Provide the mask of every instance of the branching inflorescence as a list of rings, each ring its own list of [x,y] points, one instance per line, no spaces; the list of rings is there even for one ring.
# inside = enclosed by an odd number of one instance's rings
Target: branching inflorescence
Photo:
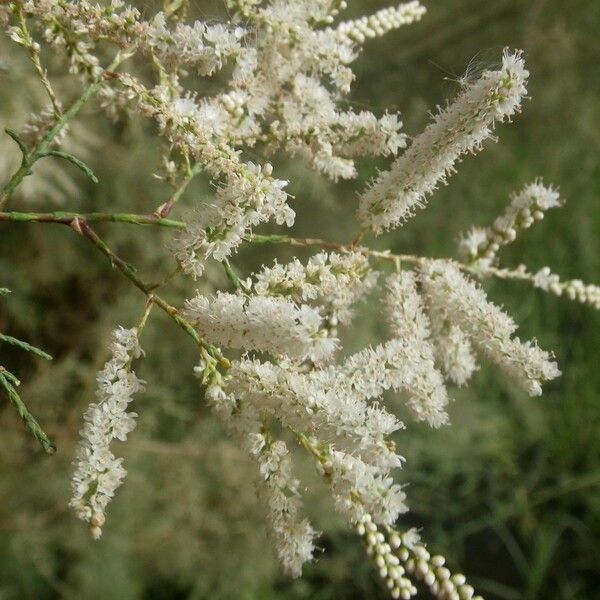
[[[413,529],[394,530],[400,516],[407,511],[406,494],[392,473],[404,463],[391,436],[406,426],[386,408],[385,394],[400,393],[412,418],[437,428],[448,424],[449,383],[464,386],[478,369],[476,354],[488,359],[529,395],[540,395],[543,384],[561,374],[551,354],[515,336],[515,321],[488,299],[478,280],[491,277],[526,281],[541,289],[600,307],[599,288],[576,280],[563,282],[545,266],[532,275],[524,266],[508,270],[497,265],[497,251],[561,201],[556,190],[535,180],[513,196],[505,212],[489,227],[476,227],[459,239],[460,261],[379,252],[359,244],[366,232],[380,233],[402,226],[452,172],[464,153],[480,151],[495,125],[516,115],[526,94],[527,72],[522,52],[505,50],[498,67],[484,72],[435,115],[431,124],[408,145],[399,114],[347,110],[339,102],[350,90],[354,77],[351,66],[367,40],[420,20],[426,9],[415,0],[354,21],[337,21],[344,0],[226,0],[232,18],[224,23],[185,22],[185,2],[164,2],[164,10],[145,20],[137,9],[116,0],[100,5],[81,0],[14,0],[0,7],[0,20],[12,40],[26,49],[50,102],[20,130],[6,130],[22,153],[22,165],[2,187],[0,208],[13,200],[25,176],[35,173],[39,160],[64,159],[97,181],[88,165],[59,148],[83,105],[95,96],[112,119],[124,111],[153,120],[166,147],[165,178],[174,184],[173,196],[147,214],[1,212],[0,222],[62,223],[90,242],[146,296],[146,311],[138,328],[114,330],[110,359],[97,375],[97,400],[86,412],[76,461],[71,505],[98,539],[105,523],[107,506],[126,474],[110,443],[125,440],[134,427],[136,414],[126,408],[145,384],[134,374],[132,362],[143,354],[137,339],[153,305],[163,309],[198,347],[199,364],[193,369],[204,387],[205,399],[227,431],[257,465],[257,494],[265,508],[268,529],[284,569],[295,577],[312,558],[318,534],[302,513],[301,485],[293,473],[293,443],[308,453],[331,494],[334,509],[356,530],[395,599],[416,595],[415,577],[440,598],[468,600],[475,593],[462,574],[451,575],[442,556],[431,556]],[[348,245],[313,239],[254,234],[254,228],[269,221],[292,228],[295,216],[284,180],[276,176],[270,162],[247,162],[243,151],[250,148],[266,156],[281,150],[334,181],[356,177],[356,161],[365,156],[394,157],[389,169],[383,171],[361,192],[357,216],[362,230]],[[173,228],[170,250],[181,272],[200,279],[209,260],[221,262],[234,289],[194,294],[178,309],[156,294],[162,284],[149,285],[99,238],[90,224],[100,221]],[[349,356],[342,356],[343,327],[351,323],[355,308],[382,280],[383,311],[388,337]],[[228,260],[242,244],[270,243],[322,248],[305,262],[272,263],[249,276],[238,276]],[[64,107],[43,67],[44,44],[66,57],[69,72],[83,81],[81,96]],[[202,171],[215,190],[176,221],[168,218],[191,180]],[[48,451],[53,447],[16,392],[17,378],[0,366],[0,383],[33,433]],[[229,63],[230,74],[220,93],[202,97],[186,88],[189,79],[211,77]],[[2,335],[0,341],[41,353],[24,342]],[[121,68],[125,58],[148,66],[141,70]],[[227,358],[228,349],[244,351],[240,358]]]

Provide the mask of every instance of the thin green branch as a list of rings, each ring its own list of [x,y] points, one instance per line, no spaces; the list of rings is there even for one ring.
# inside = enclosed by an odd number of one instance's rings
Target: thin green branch
[[[30,213],[8,212],[0,214],[0,222],[56,223],[69,226],[89,241],[107,257],[113,267],[120,271],[127,278],[143,293],[164,311],[189,335],[193,338],[197,345],[206,349],[225,368],[229,368],[230,363],[221,353],[219,349],[204,341],[189,322],[180,316],[176,308],[169,304],[152,291],[160,286],[143,283],[134,267],[117,256],[95,232],[90,226],[88,221],[103,221],[122,222],[140,225],[160,225],[168,227],[185,228],[184,223],[163,219],[153,215],[117,214],[99,213],[85,214],[57,212],[53,213]]]
[[[178,263],[175,268],[158,282],[152,284],[148,284],[147,287],[150,291],[154,292],[155,290],[159,289],[168,283],[172,280],[183,271],[181,267]]]
[[[31,60],[40,78],[42,84],[51,102],[56,117],[59,119],[62,113],[60,104],[48,78],[46,70],[42,67],[40,57],[40,47],[32,38],[27,27],[26,20],[21,6],[17,2],[16,6],[19,24],[24,41]]]
[[[4,342],[8,344],[19,348],[25,351],[33,354],[37,356],[46,360],[52,360],[52,356],[40,349],[24,341],[18,339],[11,336],[0,333],[0,342]]]
[[[345,245],[314,238],[295,238],[284,235],[261,235],[255,234],[248,238],[249,242],[257,244],[271,243],[276,244],[285,244],[300,247],[307,247],[314,246],[335,250],[339,252],[357,252],[376,259],[393,261],[398,266],[403,262],[419,266],[425,265],[436,259],[408,254],[394,254],[389,251],[377,251],[363,246]],[[525,281],[533,284],[533,275],[520,269],[510,269],[488,266],[464,264],[453,259],[442,259],[450,262],[463,271],[476,277],[483,278],[495,277],[500,279]]]
[[[5,133],[18,145],[20,150],[22,154],[22,165],[26,161],[29,153],[29,151],[26,145],[17,132],[9,128],[5,128]]]
[[[0,385],[5,391],[10,401],[13,405],[26,426],[32,434],[39,442],[47,454],[53,454],[57,449],[42,429],[39,423],[28,410],[14,387],[16,378],[3,367],[0,366]]]
[[[187,173],[168,200],[157,209],[155,213],[157,217],[162,218],[168,217],[174,206],[180,198],[191,182],[202,170],[202,166],[198,163],[188,168]]]
[[[222,263],[226,274],[228,278],[236,290],[242,289],[242,283],[240,279],[232,267],[228,259],[225,258]]]
[[[155,304],[154,300],[151,296],[147,298],[143,315],[137,327],[138,331],[138,338],[145,327],[145,326],[152,309]]]
[[[26,213],[13,211],[11,212],[0,212],[0,222],[57,223],[71,226],[75,221],[96,222],[118,222],[144,226],[149,226],[153,225],[178,229],[185,229],[185,222],[158,217],[157,214],[145,215],[126,213],[81,213],[63,212],[41,213]],[[413,255],[403,254],[394,254],[389,251],[378,251],[362,246],[345,245],[316,238],[296,238],[285,235],[274,234],[270,235],[254,234],[248,238],[249,243],[260,244],[283,244],[299,247],[306,247],[315,246],[335,250],[339,252],[358,252],[377,259],[419,265],[423,265],[435,259]],[[477,277],[495,277],[501,279],[506,279],[533,282],[533,274],[520,270],[502,269],[498,267],[469,265],[450,259],[445,259],[452,262],[460,269]],[[232,277],[231,265],[224,260],[224,268],[229,278],[235,286],[239,287],[239,280],[234,272]],[[154,289],[162,284],[157,284],[148,288]]]
[[[71,163],[77,167],[94,183],[98,183],[98,179],[94,173],[91,168],[82,161],[73,155],[69,153],[61,151],[55,150],[51,150],[42,154],[39,158],[49,157],[51,156],[65,160]]]
[[[393,254],[389,251],[378,251],[362,246],[347,245],[331,242],[316,238],[296,238],[283,235],[258,235],[254,234],[248,238],[248,242],[262,244],[267,243],[284,244],[301,247],[317,246],[322,248],[331,249],[341,252],[357,252],[377,259],[395,261],[393,262],[402,261],[417,265],[426,263],[432,259],[413,255],[403,255]]]
[[[118,270],[133,283],[136,287],[172,318],[195,342],[198,346],[205,349],[220,363],[223,368],[229,368],[230,363],[221,353],[219,349],[204,340],[187,320],[180,316],[176,308],[157,295],[152,293],[151,288],[140,279],[134,267],[117,256],[93,230],[86,221],[75,219],[71,226],[75,231],[87,239],[109,260],[112,266]]]
[[[314,238],[296,238],[285,235],[265,235],[253,234],[248,239],[249,242],[262,244],[267,243],[282,244],[286,244],[294,246],[316,246],[344,251],[349,251],[350,247],[345,245]],[[355,248],[356,251],[369,250],[365,248]]]
[[[32,213],[10,211],[12,212],[0,212],[0,222],[54,223],[66,225],[71,225],[76,219],[88,222],[118,222],[139,225],[155,225],[172,228],[184,229],[186,226],[184,222],[161,218],[155,215],[144,215],[125,213],[89,213],[85,214],[70,212]]]

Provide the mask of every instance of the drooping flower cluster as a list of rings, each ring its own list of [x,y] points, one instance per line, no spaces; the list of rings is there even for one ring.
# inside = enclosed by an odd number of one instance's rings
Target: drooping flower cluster
[[[370,398],[380,396],[383,391],[391,386],[390,382],[370,397],[360,383],[365,375],[354,366],[360,357],[356,356],[353,360],[348,360],[341,369],[328,368],[304,373],[285,364],[276,364],[246,358],[234,363],[227,388],[239,400],[243,399],[268,415],[280,421],[286,426],[310,436],[316,436],[357,453],[366,460],[386,468],[398,467],[401,462],[385,443],[385,438],[403,426],[399,421],[380,406],[367,402]]]
[[[302,444],[316,456],[318,471],[329,483],[335,508],[350,524],[371,513],[377,522],[390,525],[406,510],[404,492],[391,476],[389,471],[401,465],[403,459],[395,453],[394,445],[387,437],[403,426],[397,419],[376,403],[369,403],[364,391],[357,386],[360,379],[350,362],[346,372],[331,368],[306,373],[296,367],[245,358],[233,364],[228,382],[220,393],[230,406],[235,406],[229,421],[235,423],[238,413],[249,411],[259,414],[263,423],[276,422],[299,438]],[[286,555],[286,542],[275,537],[279,555]]]
[[[321,464],[322,474],[328,476],[335,509],[351,524],[358,522],[369,514],[378,523],[389,525],[395,522],[399,516],[409,510],[404,502],[406,495],[399,484],[395,483],[392,476],[376,466],[371,465],[346,452],[340,452],[331,450],[327,460]]]
[[[287,446],[282,440],[269,442],[263,434],[255,434],[255,451],[258,455],[261,483],[258,487],[258,498],[268,509],[268,520],[275,547],[285,571],[293,577],[300,577],[303,564],[311,560],[313,556],[316,533],[306,518],[301,521],[298,515],[301,504],[299,489],[300,481],[291,477],[292,464]]]
[[[115,457],[110,447],[114,440],[126,441],[128,434],[135,428],[137,413],[126,411],[135,394],[144,389],[144,382],[137,378],[131,367],[131,362],[143,354],[138,341],[137,330],[119,328],[114,331],[110,349],[112,354],[111,358],[97,375],[97,402],[90,405],[84,416],[84,422],[78,447],[72,483],[73,494],[70,505],[79,517],[90,523],[90,531],[95,539],[100,538],[105,520],[106,507],[125,477],[126,472],[122,465],[123,459]]]
[[[434,349],[430,341],[430,325],[420,296],[417,290],[417,284],[414,272],[404,271],[391,276],[387,280],[386,312],[392,336],[401,341],[407,346],[405,367],[407,375],[404,385],[409,397],[409,405],[418,420],[425,420],[431,425],[437,427],[448,422],[445,409],[448,399],[441,373],[435,368]]]
[[[247,402],[241,402],[223,390],[223,381],[218,372],[212,371],[208,360],[194,369],[205,384],[209,383],[205,397],[215,414],[225,426],[228,432],[258,466],[257,495],[264,509],[268,530],[277,552],[278,557],[286,573],[294,577],[300,576],[304,564],[313,558],[314,542],[317,534],[307,519],[301,518],[302,503],[298,480],[293,476],[291,459],[289,449],[284,441],[273,439],[266,426],[265,413],[262,408]]]

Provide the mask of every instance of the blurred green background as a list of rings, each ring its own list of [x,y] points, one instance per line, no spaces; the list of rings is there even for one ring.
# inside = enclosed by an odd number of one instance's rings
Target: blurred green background
[[[72,599],[339,599],[388,597],[355,537],[331,511],[326,494],[306,464],[300,471],[308,487],[307,511],[323,534],[317,559],[296,582],[282,577],[265,533],[253,490],[253,467],[227,438],[204,407],[199,386],[191,375],[195,354],[184,335],[157,312],[142,340],[148,356],[138,365],[149,391],[136,399],[139,427],[122,448],[130,476],[110,507],[104,538],[96,544],[68,510],[70,466],[82,412],[94,396],[94,374],[104,363],[109,335],[115,324],[132,325],[139,319],[144,299],[94,251],[68,229],[48,225],[2,225],[0,232],[0,285],[14,291],[0,302],[0,330],[41,346],[56,357],[50,365],[2,346],[0,360],[23,380],[22,396],[60,446],[55,457],[43,456],[3,397],[0,401],[0,600],[65,598]],[[489,599],[600,599],[600,405],[597,394],[600,383],[600,315],[592,309],[542,293],[519,283],[490,283],[489,294],[515,316],[524,337],[536,336],[543,348],[554,348],[564,375],[539,398],[527,398],[492,369],[483,367],[468,389],[456,391],[451,413],[452,426],[437,432],[411,423],[396,439],[408,463],[398,478],[409,483],[407,526],[421,526],[424,539]],[[466,158],[450,181],[406,227],[370,244],[432,256],[453,256],[456,236],[472,224],[488,224],[506,204],[508,194],[538,176],[559,187],[566,203],[501,253],[505,265],[549,266],[562,277],[600,283],[600,3],[595,0],[430,0],[424,21],[369,43],[356,68],[358,82],[348,104],[381,112],[386,108],[401,110],[407,134],[417,134],[427,122],[429,111],[459,90],[456,80],[496,64],[504,46],[524,49],[530,72],[530,99],[515,120],[498,128],[499,144],[488,143],[482,155]],[[168,197],[168,187],[152,178],[161,156],[150,124],[124,119],[113,126],[93,104],[72,131],[72,145],[101,178],[94,188],[69,167],[39,169],[10,207],[16,210],[97,210],[150,212]],[[293,161],[277,156],[276,172],[290,179],[299,218],[293,233],[346,241],[355,231],[356,192],[383,162],[362,162],[359,181],[332,185]],[[0,125],[19,128],[30,111],[40,110],[44,98],[23,53],[2,41],[0,45]],[[120,255],[136,264],[147,279],[159,278],[173,268],[165,248],[169,233],[113,224],[96,228]],[[377,303],[366,304],[345,339],[351,349],[378,340]],[[265,261],[293,256],[286,248],[262,247],[243,251],[233,262],[243,274]],[[4,177],[18,158],[11,141],[0,141],[0,174]],[[64,99],[77,92],[56,59],[50,66]],[[345,15],[358,15],[384,7],[385,1],[354,0]],[[195,11],[206,18],[223,18],[219,2],[192,2]],[[165,294],[178,304],[195,286],[181,278]],[[197,181],[181,203],[191,205],[206,194],[207,182]],[[228,284],[216,267],[198,284],[205,289]]]

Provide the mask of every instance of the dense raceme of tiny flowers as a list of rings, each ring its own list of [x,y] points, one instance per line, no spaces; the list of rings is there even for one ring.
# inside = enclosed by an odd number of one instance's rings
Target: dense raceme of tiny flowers
[[[506,120],[518,111],[526,91],[525,84],[529,75],[520,54],[504,52],[501,69],[494,71],[485,71],[478,81],[470,85],[446,108],[440,110],[433,122],[413,142],[407,151],[397,159],[389,170],[381,173],[361,195],[358,217],[364,226],[377,234],[400,225],[413,214],[415,209],[424,205],[426,199],[447,176],[455,170],[454,166],[463,154],[480,150],[484,141],[489,138],[494,124]]]
[[[286,204],[287,195],[284,189],[286,182],[269,178],[271,170],[269,163],[262,168],[249,163],[246,167],[246,173],[230,175],[225,183],[218,187],[214,202],[201,206],[188,216],[188,227],[172,242],[172,250],[185,272],[196,278],[202,275],[206,258],[212,258],[221,262],[240,245],[246,232],[254,226],[274,218],[278,224],[293,225],[295,214]]]
[[[416,338],[406,338],[404,339],[395,339],[371,348],[367,348],[349,358],[344,364],[344,373],[354,388],[369,398],[376,398],[385,391],[391,389],[402,393],[414,418],[419,421],[427,421],[430,425],[437,427],[445,423],[447,418],[444,408],[448,401],[447,393],[440,376],[435,367],[430,353],[431,348],[424,345]]]
[[[467,334],[476,347],[526,391],[532,396],[542,395],[541,383],[559,376],[560,371],[549,353],[540,349],[534,341],[524,342],[512,336],[518,327],[509,316],[488,300],[482,289],[464,276],[456,266],[447,262],[440,261],[429,264],[423,273],[423,281],[424,289],[430,303],[449,320]]]
[[[363,540],[367,553],[372,559],[380,575],[384,579],[392,597],[408,600],[417,594],[417,589],[412,582],[406,575],[406,570],[383,532],[379,530],[368,513],[356,524],[356,530]],[[401,540],[398,535],[394,533],[394,539]],[[405,536],[417,535],[411,531]]]
[[[386,315],[389,325],[391,335],[400,338],[416,338],[421,341],[426,342],[430,335],[430,324],[424,310],[423,304],[417,289],[417,283],[415,273],[411,271],[402,271],[388,277],[386,281],[386,295],[385,299]]]
[[[447,394],[441,373],[435,368],[434,361],[435,351],[430,341],[431,327],[421,298],[418,292],[416,276],[413,272],[404,271],[389,277],[386,282],[387,292],[385,299],[386,311],[391,333],[394,338],[403,341],[413,352],[407,353],[407,359],[413,363],[412,369],[407,369],[407,376],[403,385],[410,399],[409,404],[417,419],[426,421],[436,428],[448,422],[445,407],[448,401]]]
[[[138,379],[131,368],[131,361],[143,355],[138,340],[137,330],[120,328],[114,331],[111,346],[111,358],[97,375],[97,402],[90,405],[84,416],[84,423],[78,448],[72,484],[73,495],[70,504],[80,518],[88,522],[94,539],[100,537],[105,520],[106,507],[127,474],[122,465],[123,459],[114,457],[110,447],[113,440],[126,441],[128,435],[135,427],[136,412],[127,412],[128,404],[132,401],[133,395],[143,389],[144,382]]]
[[[350,523],[355,523],[368,511],[378,523],[392,524],[400,514],[406,511],[404,492],[389,474],[391,469],[401,466],[403,459],[395,453],[394,445],[386,437],[403,426],[395,417],[376,405],[367,403],[364,396],[334,370],[327,370],[304,374],[288,367],[254,360],[244,359],[233,365],[226,389],[216,388],[214,394],[230,407],[230,418],[235,422],[240,411],[246,411],[279,421],[282,425],[321,449],[317,466],[321,475],[326,476],[329,481],[335,509]]]
[[[459,93],[408,146],[399,113],[350,110],[345,99],[355,79],[351,67],[368,40],[422,19],[426,9],[415,0],[351,21],[338,20],[345,0],[224,0],[230,17],[223,23],[186,20],[186,2],[165,2],[163,11],[151,15],[116,0],[101,4],[66,0],[15,0],[0,6],[0,23],[11,39],[28,52],[51,103],[11,137],[23,152],[22,178],[38,169],[33,163],[71,134],[70,122],[84,102],[95,93],[111,120],[123,115],[151,120],[164,142],[162,178],[174,187],[173,196],[149,215],[126,215],[126,222],[177,227],[169,247],[179,270],[195,279],[204,277],[208,260],[221,262],[234,289],[195,294],[180,308],[171,306],[154,293],[171,279],[149,287],[94,234],[82,214],[68,224],[91,241],[148,297],[144,324],[152,305],[159,305],[194,341],[202,358],[194,370],[204,388],[204,398],[231,437],[256,465],[257,497],[264,507],[267,530],[285,571],[295,578],[313,557],[318,534],[302,513],[302,486],[293,473],[294,446],[308,452],[330,492],[333,508],[357,531],[393,598],[409,599],[416,594],[415,579],[423,582],[436,598],[470,600],[475,595],[462,574],[451,575],[442,556],[431,556],[413,529],[398,534],[392,527],[407,509],[405,489],[393,476],[404,460],[397,447],[404,425],[387,407],[387,396],[400,395],[414,419],[436,428],[449,423],[447,383],[464,386],[477,370],[475,352],[484,355],[530,395],[540,395],[543,384],[560,374],[551,354],[514,336],[518,325],[490,300],[472,277],[514,280],[600,308],[600,288],[575,280],[562,282],[547,266],[532,274],[523,265],[511,270],[496,266],[498,249],[561,202],[556,191],[537,180],[522,188],[491,227],[473,229],[458,242],[463,263],[373,250],[360,244],[369,231],[377,235],[403,224],[453,171],[465,153],[479,151],[496,124],[519,112],[529,74],[520,51],[505,50],[499,68],[486,70]],[[135,425],[135,413],[127,413],[128,404],[143,384],[132,371],[131,362],[141,355],[137,329],[116,329],[111,346],[112,357],[98,375],[98,402],[87,409],[76,461],[71,506],[99,538],[108,503],[126,474],[110,448],[115,438],[124,441]],[[291,228],[296,220],[285,180],[278,177],[267,157],[283,151],[332,181],[357,177],[357,161],[364,156],[391,158],[391,163],[359,196],[358,219],[362,229],[348,244],[254,233],[262,223]],[[344,326],[351,325],[356,305],[374,290],[385,272],[381,310],[388,334],[351,355],[343,354]],[[229,260],[242,244],[261,241],[327,248],[301,260],[263,265],[253,276],[239,275]],[[85,95],[68,109],[56,97],[39,58],[43,48],[36,38],[67,57],[69,71],[83,83]],[[166,219],[189,182],[201,172],[213,189],[183,213],[184,223]],[[198,93],[197,78],[210,78],[219,72],[221,88],[210,96]],[[13,191],[5,186],[0,193],[0,206]],[[82,169],[76,156],[65,157]]]
[[[313,558],[314,542],[317,534],[308,521],[300,516],[302,504],[299,481],[293,477],[290,451],[283,440],[274,440],[264,425],[264,412],[261,407],[248,402],[242,402],[224,392],[222,379],[218,376],[207,388],[206,397],[214,412],[223,423],[229,433],[258,465],[257,496],[264,507],[267,526],[279,558],[286,572],[293,577],[301,576],[302,565]],[[203,363],[195,369],[206,384],[207,364]]]
[[[321,466],[324,475],[328,476],[335,509],[352,524],[361,520],[367,514],[371,514],[376,523],[391,524],[395,522],[400,514],[405,513],[408,509],[404,503],[406,495],[399,484],[395,483],[393,478],[387,473],[348,453],[331,450],[326,461]]]
[[[558,192],[552,188],[544,186],[541,181],[536,181],[527,185],[520,191],[511,197],[511,202],[502,215],[495,220],[491,227],[487,228],[474,227],[459,240],[459,251],[464,260],[475,261],[481,260],[488,264],[493,261],[499,248],[514,241],[520,229],[527,229],[537,220],[543,219],[545,210],[561,206],[561,202]]]
[[[462,386],[467,383],[478,368],[471,343],[466,335],[457,325],[450,322],[438,311],[431,309],[429,313],[432,330],[431,335],[434,347],[435,358],[446,378],[458,386]]]
[[[247,286],[253,293],[261,296],[278,295],[289,297],[299,302],[314,301],[328,317],[329,323],[335,327],[338,323],[347,324],[351,321],[353,315],[352,306],[374,288],[378,274],[370,268],[369,260],[364,254],[357,252],[350,252],[342,254],[321,252],[311,257],[304,266],[297,258],[285,265],[276,263],[271,267],[264,267],[256,274],[254,284],[251,279]]]
[[[306,519],[300,520],[297,515],[301,505],[299,489],[300,482],[291,475],[292,464],[286,444],[282,441],[269,442],[263,434],[255,434],[253,452],[258,454],[259,467],[261,479],[258,488],[258,499],[267,507],[270,530],[280,560],[286,572],[293,577],[301,576],[303,564],[312,560],[316,533]]]
[[[219,292],[213,297],[206,297],[200,294],[187,302],[185,315],[196,327],[201,334],[213,343],[227,347],[249,350],[253,349],[302,360],[308,358],[317,361],[329,358],[337,345],[337,339],[330,336],[324,326],[322,317],[317,309],[306,305],[299,305],[286,298],[274,296],[249,296]]]
[[[385,439],[394,432],[402,428],[402,424],[381,406],[368,402],[364,393],[336,369],[326,369],[303,373],[284,364],[277,365],[256,360],[243,359],[232,366],[227,392],[238,400],[254,406],[268,416],[280,421],[286,426],[310,436],[318,436],[322,439],[358,453],[364,460],[388,469],[400,466],[402,461]]]

